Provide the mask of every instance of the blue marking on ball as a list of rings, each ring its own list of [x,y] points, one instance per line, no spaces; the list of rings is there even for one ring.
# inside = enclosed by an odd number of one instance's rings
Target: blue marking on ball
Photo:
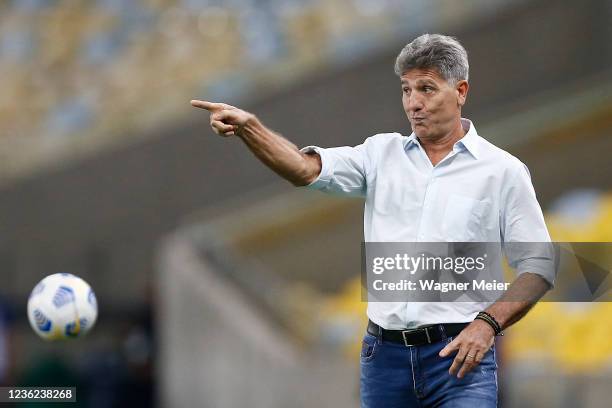
[[[92,289],[90,289],[88,295],[88,301],[97,312],[97,300],[95,295]]]
[[[43,332],[49,332],[51,329],[52,324],[50,320],[38,309],[35,309],[33,313],[34,317],[35,323],[38,329]]]
[[[53,304],[58,308],[70,303],[74,302],[75,300],[74,292],[72,288],[65,286],[60,286],[53,297]]]
[[[76,329],[76,322],[71,322],[65,326],[65,335],[70,337],[74,337],[78,335],[78,331]]]
[[[79,320],[79,325],[77,328],[77,322],[72,322],[66,325],[65,328],[65,335],[69,337],[75,337],[79,335],[81,331],[85,330],[88,324],[88,322],[86,318],[82,318],[80,319]]]

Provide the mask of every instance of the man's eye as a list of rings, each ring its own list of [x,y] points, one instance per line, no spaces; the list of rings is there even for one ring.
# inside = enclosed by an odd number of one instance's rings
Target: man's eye
[[[404,93],[408,93],[409,91],[409,89],[408,88],[404,88],[402,89]]]
[[[434,90],[434,88],[429,86],[424,86],[426,87],[423,87],[424,92],[429,93],[433,92]]]

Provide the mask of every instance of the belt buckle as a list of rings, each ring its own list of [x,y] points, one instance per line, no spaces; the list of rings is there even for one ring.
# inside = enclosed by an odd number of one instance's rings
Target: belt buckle
[[[414,346],[413,344],[409,344],[407,339],[406,336],[409,332],[410,333],[416,332],[420,330],[424,330],[427,340],[428,344],[431,344],[431,339],[430,335],[428,331],[429,327],[424,327],[426,328],[420,328],[404,330],[402,332],[402,336],[406,347]]]

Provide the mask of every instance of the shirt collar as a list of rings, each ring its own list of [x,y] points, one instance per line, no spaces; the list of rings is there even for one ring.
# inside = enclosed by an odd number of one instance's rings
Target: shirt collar
[[[475,158],[473,159],[478,159],[479,157],[478,135],[475,127],[470,120],[465,118],[461,118],[462,127],[467,131],[465,135],[460,140],[455,143],[455,146],[459,146],[464,148]],[[419,141],[414,132],[409,136],[408,136],[404,144],[406,151],[412,147],[416,146],[420,146]]]

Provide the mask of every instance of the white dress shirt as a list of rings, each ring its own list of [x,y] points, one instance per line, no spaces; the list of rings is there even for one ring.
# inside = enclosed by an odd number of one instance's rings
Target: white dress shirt
[[[550,238],[532,185],[527,167],[518,159],[479,136],[473,124],[468,119],[461,119],[466,135],[454,145],[451,152],[434,167],[414,133],[407,137],[397,133],[378,134],[366,139],[363,144],[353,147],[322,148],[309,145],[300,151],[319,153],[322,163],[322,168],[318,178],[306,187],[334,194],[365,197],[364,222],[364,242],[549,242]],[[484,302],[369,302],[367,312],[371,320],[386,329],[404,329],[439,323],[469,322],[491,303]],[[527,258],[507,260],[518,273],[530,272],[540,274],[553,285],[555,279],[550,274],[549,259]]]

